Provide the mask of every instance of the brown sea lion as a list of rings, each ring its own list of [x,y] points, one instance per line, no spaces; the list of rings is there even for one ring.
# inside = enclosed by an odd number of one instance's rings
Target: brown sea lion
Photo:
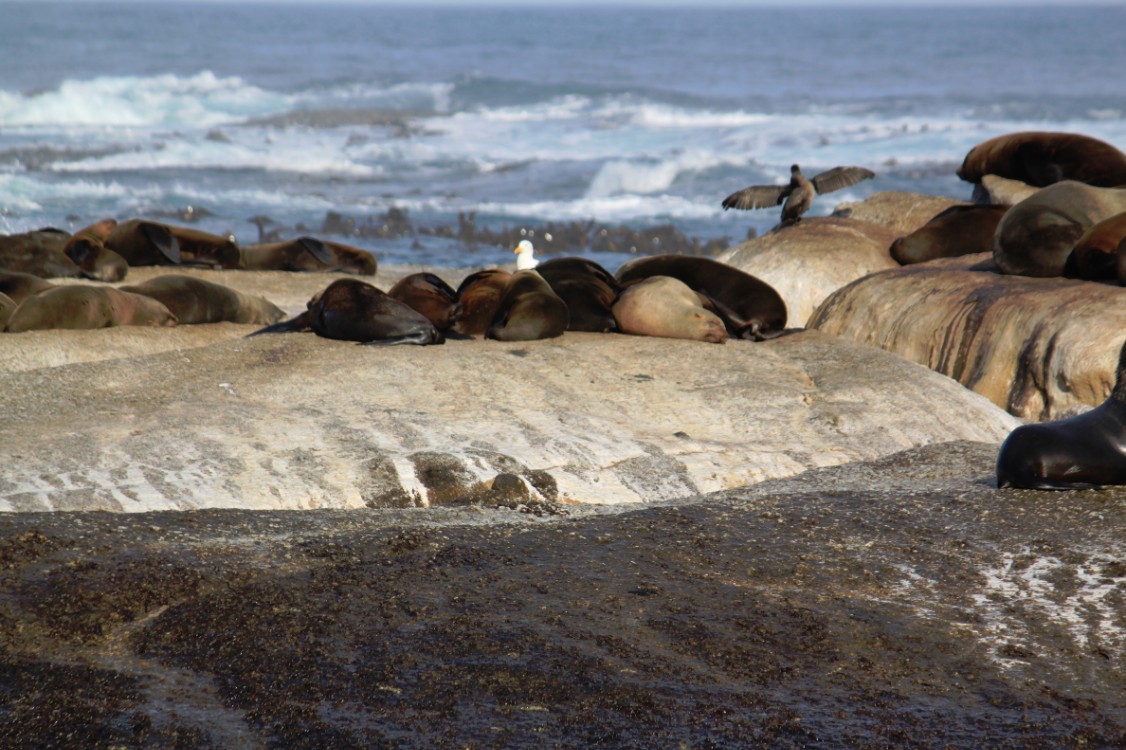
[[[179,244],[171,230],[166,224],[138,219],[131,219],[115,225],[103,242],[104,246],[122,256],[130,266],[178,265],[182,262]]]
[[[1060,276],[1065,272],[1072,249],[1083,234],[1096,224],[1126,210],[1126,189],[1096,187],[1078,181],[1066,180],[1040,189],[1033,195],[1010,208],[1001,219],[994,236],[993,259],[1002,273],[1042,277]]]
[[[851,166],[839,166],[820,173],[810,180],[803,175],[798,164],[791,165],[791,179],[788,185],[751,186],[731,194],[723,200],[722,205],[725,210],[732,208],[748,210],[783,204],[781,216],[781,226],[796,224],[811,206],[814,196],[838,190],[875,176],[874,172],[861,167]]]
[[[239,268],[241,253],[234,234],[220,235],[188,227],[168,225],[168,228],[178,245],[180,254],[180,265],[186,265],[227,269]]]
[[[80,274],[80,268],[64,253],[64,248],[71,235],[66,231],[51,227],[26,232],[0,236],[0,269],[31,274],[41,278],[77,278]]]
[[[710,309],[723,319],[733,337],[755,340],[764,340],[779,335],[785,327],[787,318],[786,304],[779,293],[767,283],[739,269],[711,258],[667,254],[639,258],[626,263],[618,270],[616,277],[621,285],[651,276],[669,276],[681,280],[694,290],[710,298]]]
[[[394,285],[388,292],[389,296],[404,303],[425,316],[441,331],[445,332],[458,321],[462,309],[457,297],[457,292],[441,278],[432,273],[422,272],[406,276]]]
[[[371,253],[363,249],[340,243],[325,241],[311,237],[301,237],[293,240],[249,245],[241,248],[238,268],[245,270],[279,270],[301,272],[342,272],[360,275],[375,275],[377,271],[377,261]]]
[[[310,330],[326,338],[384,345],[403,344],[440,344],[444,342],[442,334],[425,316],[366,282],[353,279],[337,279],[308,302],[306,311],[290,320],[280,322],[262,329],[250,335]]]
[[[942,211],[917,230],[894,241],[889,249],[892,258],[904,265],[924,262],[937,259],[992,251],[994,233],[998,224],[1009,207],[996,205],[958,205]]]
[[[126,325],[151,326],[173,326],[177,322],[175,316],[162,304],[155,299],[105,286],[68,285],[54,287],[26,298],[10,315],[5,331],[12,333],[48,329],[93,329]]]
[[[507,283],[496,315],[486,332],[486,338],[504,341],[527,341],[558,337],[566,331],[569,321],[569,313],[565,302],[553,292],[547,281],[534,270],[523,270],[512,274]]]
[[[1002,488],[1067,489],[1126,484],[1126,345],[1120,351],[1115,385],[1109,398],[1093,410],[1064,420],[1022,425],[1009,434],[999,452],[996,471],[998,486]]]
[[[552,259],[538,264],[536,269],[550,285],[552,289],[567,304],[569,315],[568,331],[607,332],[617,330],[617,323],[612,313],[612,307],[622,289],[615,277],[599,264],[586,258],[566,257]]]
[[[1080,236],[1073,246],[1065,267],[1065,275],[1069,277],[1091,280],[1121,279],[1118,273],[1121,261],[1119,248],[1126,242],[1126,212],[1122,212],[1096,223]]]
[[[716,315],[705,309],[698,294],[684,282],[672,277],[659,275],[645,278],[626,287],[613,307],[613,312],[622,333],[660,337],[688,339],[721,344],[727,341],[728,335],[724,322]]]
[[[118,222],[111,218],[99,221],[75,232],[64,246],[63,251],[79,268],[81,276],[88,279],[109,282],[119,282],[127,276],[128,264],[122,256],[109,248],[105,247],[105,241]]]
[[[994,137],[974,146],[967,154],[957,173],[960,178],[970,183],[981,183],[983,176],[991,174],[1027,183],[1037,187],[1043,187],[1065,180],[1072,180],[1102,187],[1126,186],[1126,155],[1112,145],[1085,135],[1060,132],[1023,131]]]
[[[249,295],[220,284],[190,276],[173,274],[154,277],[141,284],[118,287],[123,291],[139,294],[156,299],[167,307],[176,317],[179,325],[227,322],[250,324],[272,324],[285,318],[285,312],[265,298]]]
[[[11,314],[17,308],[17,303],[10,297],[0,292],[0,331],[3,331]]]
[[[464,335],[484,335],[499,311],[502,298],[511,275],[508,271],[497,269],[483,269],[470,274],[464,278],[456,291],[458,302],[462,307],[460,317],[453,327],[454,332]]]
[[[6,294],[18,304],[27,297],[54,287],[55,285],[38,276],[28,273],[0,270],[0,293]]]

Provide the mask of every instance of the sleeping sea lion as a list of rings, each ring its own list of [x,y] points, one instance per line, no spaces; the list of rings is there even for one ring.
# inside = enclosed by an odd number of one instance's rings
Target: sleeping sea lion
[[[77,278],[80,274],[80,268],[64,253],[64,248],[71,235],[66,231],[51,227],[26,232],[0,236],[0,269],[31,274],[41,278]]]
[[[1083,234],[1096,224],[1126,210],[1126,189],[1097,187],[1071,180],[1065,180],[1040,189],[1033,195],[1010,208],[1001,219],[994,234],[993,259],[1002,273],[1041,277],[1059,276],[1064,273],[1073,247]]]
[[[1088,280],[1118,279],[1122,283],[1123,277],[1119,274],[1126,269],[1119,247],[1123,247],[1126,240],[1126,211],[1098,222],[1086,231],[1076,242],[1072,249],[1065,268],[1065,276]]]
[[[179,265],[181,261],[181,256],[179,244],[169,227],[161,223],[137,219],[133,219],[117,223],[104,240],[104,246],[120,255],[130,266]]]
[[[1073,417],[1057,421],[1022,425],[1011,432],[1002,445],[998,457],[996,470],[998,486],[1002,488],[1067,489],[1126,484],[1126,346],[1122,347],[1118,361],[1115,385],[1109,398],[1095,409]]]
[[[832,192],[874,177],[875,173],[865,168],[853,166],[839,166],[820,173],[811,179],[804,177],[798,164],[792,164],[790,182],[786,185],[767,185],[751,186],[731,194],[722,201],[722,207],[726,210],[732,208],[748,210],[783,204],[781,215],[781,226],[788,226],[799,222],[802,215],[810,208],[815,195]]]
[[[620,330],[628,334],[688,339],[721,344],[727,341],[728,335],[724,322],[716,315],[705,309],[697,292],[677,278],[657,275],[645,278],[626,287],[612,308]]]
[[[453,327],[454,332],[464,335],[484,335],[499,311],[502,298],[511,275],[508,271],[497,269],[483,269],[470,274],[463,279],[456,292],[458,302],[461,307],[460,317]]]
[[[239,268],[240,250],[233,234],[220,235],[192,228],[173,225],[167,227],[178,244],[180,255],[180,265],[186,265],[227,269]]]
[[[120,281],[126,277],[128,270],[128,264],[122,256],[109,248],[105,247],[105,241],[117,224],[116,220],[111,218],[99,221],[75,232],[64,246],[63,251],[79,268],[81,276],[88,279],[109,282]]]
[[[1001,205],[957,205],[942,211],[917,230],[894,241],[890,247],[890,253],[893,259],[904,265],[924,262],[936,259],[979,253],[990,252],[996,227],[1009,207]]]
[[[0,270],[0,292],[14,300],[17,304],[21,302],[27,297],[54,287],[55,285],[38,276],[28,273]]]
[[[123,291],[139,294],[158,300],[174,314],[181,325],[226,322],[249,324],[272,324],[285,318],[285,312],[265,298],[245,294],[227,286],[186,275],[163,275],[148,280],[141,284],[118,287]]]
[[[612,312],[612,307],[622,289],[614,276],[599,264],[589,259],[574,257],[552,259],[539,264],[536,269],[550,285],[552,289],[567,305],[569,313],[568,331],[606,332],[617,330],[617,324]]]
[[[389,296],[406,304],[428,318],[438,330],[445,332],[458,320],[462,309],[457,297],[457,292],[442,279],[433,273],[421,272],[406,276],[394,285],[388,292]]]
[[[53,287],[23,300],[10,316],[5,330],[10,333],[50,329],[93,329],[126,325],[151,326],[173,326],[177,322],[175,316],[162,304],[155,299],[105,286],[64,285]]]
[[[1100,187],[1113,187],[1126,185],[1126,156],[1117,148],[1100,140],[1080,134],[1059,132],[1024,131],[994,137],[974,146],[967,154],[956,174],[963,180],[973,183],[981,183],[983,176],[991,174],[1041,187],[1047,186],[1064,180],[1072,180]]]
[[[713,259],[701,257],[668,254],[644,257],[627,262],[617,271],[616,278],[624,286],[630,282],[652,276],[669,276],[681,280],[694,290],[709,298],[712,311],[723,319],[733,337],[755,340],[764,340],[779,335],[785,327],[787,316],[786,304],[779,293],[767,283],[737,268]]]
[[[342,272],[360,275],[376,275],[377,261],[371,253],[363,249],[340,243],[325,241],[311,237],[301,237],[293,240],[249,245],[241,248],[238,268],[245,270],[279,270],[299,272]]]
[[[17,306],[17,303],[10,297],[0,292],[0,331],[3,331],[11,314]]]
[[[249,335],[310,330],[326,338],[372,344],[440,344],[444,342],[443,336],[425,316],[366,282],[353,279],[337,279],[307,303],[307,310],[291,320],[279,322]]]
[[[558,337],[566,331],[569,321],[569,312],[563,300],[553,292],[547,281],[534,270],[523,270],[512,274],[507,283],[496,315],[486,332],[486,338],[504,341],[527,341]]]

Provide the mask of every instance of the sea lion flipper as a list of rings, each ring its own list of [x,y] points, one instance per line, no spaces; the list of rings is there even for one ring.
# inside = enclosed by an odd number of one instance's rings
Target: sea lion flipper
[[[336,264],[336,259],[332,252],[326,244],[320,240],[312,237],[305,236],[297,239],[296,242],[319,262],[326,266],[332,266]]]
[[[161,255],[172,263],[178,265],[182,262],[179,244],[173,233],[167,226],[151,222],[141,222],[138,227],[145,238]]]
[[[291,319],[278,322],[255,331],[247,335],[248,338],[262,334],[306,331],[311,329],[308,316],[308,312],[306,311]]]
[[[444,343],[444,338],[439,334],[435,337],[434,332],[426,331],[419,331],[413,333],[385,338],[359,342],[359,345],[368,346],[390,346],[403,344],[422,345],[440,344]]]

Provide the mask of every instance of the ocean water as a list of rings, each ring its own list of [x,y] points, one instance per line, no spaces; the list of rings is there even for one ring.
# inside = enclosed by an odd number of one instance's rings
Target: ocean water
[[[816,201],[812,216],[885,189],[968,197],[972,191],[953,174],[972,145],[995,135],[1027,128],[1081,132],[1126,148],[1126,86],[1122,85],[1126,7],[765,9],[671,8],[452,9],[313,4],[160,4],[27,2],[5,4],[0,51],[0,233],[51,225],[72,230],[105,217],[161,216],[256,242],[260,230],[251,217],[269,217],[266,227],[286,236],[308,233],[367,247],[383,262],[469,267],[511,261],[510,248],[468,243],[454,231],[460,217],[473,217],[477,230],[545,232],[569,222],[646,230],[664,226],[705,243],[726,244],[776,225],[779,209],[723,212],[722,197],[749,184],[786,182],[790,163],[801,163],[807,174],[844,163],[869,167],[878,177]],[[376,231],[390,210],[405,211],[413,232],[383,237]],[[614,268],[631,249],[579,247]]]

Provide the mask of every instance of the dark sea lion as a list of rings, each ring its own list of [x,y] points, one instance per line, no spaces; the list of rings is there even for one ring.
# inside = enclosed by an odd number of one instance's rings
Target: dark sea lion
[[[326,338],[372,344],[441,344],[444,340],[441,333],[425,316],[366,282],[353,279],[337,279],[307,303],[307,310],[294,318],[262,329],[250,335],[310,330]]]
[[[240,258],[240,250],[233,234],[220,235],[192,228],[173,225],[167,225],[179,248],[181,265],[227,269],[239,268]]]
[[[722,344],[729,338],[724,320],[705,308],[698,293],[681,280],[668,276],[657,275],[644,278],[626,287],[612,308],[620,330],[628,334],[687,339]]]
[[[1072,249],[1085,232],[1098,223],[1126,210],[1126,189],[1097,187],[1071,180],[1065,180],[1045,187],[1009,209],[1002,218],[994,235],[993,250],[994,260],[1002,273],[1042,277],[1060,276],[1065,273]]]
[[[785,328],[787,317],[786,305],[780,294],[769,284],[739,269],[711,258],[668,254],[639,258],[625,263],[615,275],[621,285],[651,276],[672,276],[711,299],[713,311],[723,319],[732,337],[756,340],[762,340],[777,336]]]
[[[272,324],[285,318],[285,312],[265,298],[245,294],[239,291],[217,283],[185,275],[163,275],[148,280],[141,284],[118,287],[123,291],[139,294],[158,300],[174,314],[181,325],[226,322],[249,324]]]
[[[960,178],[970,183],[981,183],[983,176],[991,174],[1041,187],[1047,186],[1064,180],[1073,180],[1101,187],[1113,187],[1126,185],[1126,156],[1117,148],[1100,140],[1080,134],[1057,132],[1023,131],[994,137],[974,146],[967,154],[957,173]]]
[[[0,269],[31,274],[43,278],[77,278],[80,274],[80,268],[65,254],[64,249],[71,235],[66,231],[51,227],[21,233],[0,236]]]
[[[497,314],[486,332],[486,338],[504,341],[531,341],[561,336],[567,329],[569,321],[569,312],[564,301],[554,293],[545,279],[536,270],[523,270],[512,274],[505,288]]]
[[[499,311],[502,298],[511,275],[508,271],[497,269],[483,269],[470,274],[464,278],[456,291],[458,303],[462,306],[460,317],[453,327],[454,332],[464,335],[484,335]]]
[[[861,167],[851,166],[839,166],[820,173],[810,180],[803,175],[798,164],[791,166],[791,179],[788,185],[751,186],[731,194],[723,200],[722,205],[725,210],[732,208],[746,210],[768,207],[784,203],[781,215],[781,225],[786,226],[796,223],[811,206],[814,196],[838,190],[875,176],[874,172]]]
[[[1123,282],[1122,271],[1126,271],[1126,261],[1123,261],[1121,248],[1126,249],[1126,211],[1099,222],[1092,226],[1078,239],[1073,247],[1065,268],[1066,276],[1088,280],[1099,280],[1116,279]]]
[[[425,316],[441,331],[445,332],[457,322],[462,309],[457,297],[457,292],[445,281],[433,273],[423,272],[408,275],[395,284],[388,292],[389,296],[404,303]]]
[[[1000,488],[1065,489],[1126,484],[1126,345],[1120,352],[1115,385],[1109,398],[1092,410],[1074,417],[1057,421],[1022,425],[1014,430],[1002,444],[997,461],[997,481]]]
[[[127,276],[128,264],[122,256],[109,248],[105,247],[105,241],[117,224],[116,220],[109,218],[92,224],[74,233],[63,248],[64,253],[79,267],[81,276],[88,279],[109,282],[119,282]]]
[[[0,292],[0,331],[3,331],[11,314],[17,308],[17,303],[10,297]]]
[[[181,254],[179,244],[169,227],[161,223],[138,219],[132,219],[118,223],[104,240],[104,246],[122,256],[130,266],[179,265],[181,261]]]
[[[51,288],[55,286],[41,277],[31,274],[0,269],[0,293],[6,294],[18,304],[27,297]]]
[[[360,275],[376,275],[377,261],[371,253],[363,249],[340,243],[325,241],[311,237],[301,237],[293,240],[249,245],[241,248],[238,268],[245,270],[279,270],[299,272],[342,272]]]
[[[568,330],[594,332],[605,332],[617,330],[617,324],[612,312],[612,307],[621,290],[616,278],[598,263],[585,258],[567,257],[552,259],[538,264],[536,269],[568,307],[570,320]]]
[[[1010,206],[996,205],[958,205],[942,211],[917,230],[894,241],[890,248],[892,258],[904,265],[924,262],[940,258],[945,258],[992,251],[995,229]]]
[[[54,287],[26,298],[12,313],[5,330],[12,333],[48,329],[93,329],[126,325],[149,326],[173,326],[177,322],[175,316],[162,304],[156,300],[142,295],[121,291],[112,287],[68,284]]]

